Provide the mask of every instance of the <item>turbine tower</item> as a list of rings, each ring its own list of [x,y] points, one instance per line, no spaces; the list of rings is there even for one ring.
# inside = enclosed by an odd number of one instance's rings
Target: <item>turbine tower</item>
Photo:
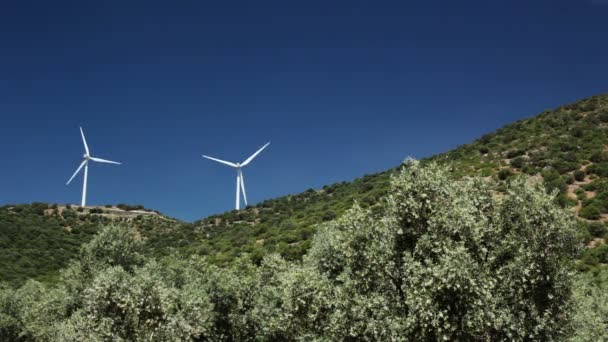
[[[242,191],[244,202],[247,206],[247,200],[242,169],[242,168],[246,166],[260,153],[271,143],[268,142],[253,154],[241,163],[234,163],[203,155],[203,157],[226,165],[236,168],[237,173],[236,182],[236,210],[240,210],[240,192]]]
[[[83,156],[84,159],[77,169],[65,185],[69,185],[70,183],[84,166],[83,188],[81,206],[84,207],[86,206],[87,178],[88,176],[88,165],[89,161],[94,161],[94,162],[114,164],[120,165],[121,163],[113,161],[97,158],[91,156],[89,150],[82,127],[80,127],[80,131],[85,151],[85,153]]]

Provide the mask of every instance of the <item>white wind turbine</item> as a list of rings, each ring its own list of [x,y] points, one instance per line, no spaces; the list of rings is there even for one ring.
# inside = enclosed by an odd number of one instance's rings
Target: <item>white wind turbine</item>
[[[241,163],[234,163],[203,155],[203,157],[226,165],[236,168],[237,172],[236,183],[236,210],[240,210],[240,192],[242,191],[245,204],[247,206],[247,200],[242,169],[244,167],[247,165],[260,153],[271,143],[268,142],[253,154]]]
[[[102,163],[116,164],[120,165],[121,163],[113,161],[97,158],[91,156],[89,150],[82,128],[80,126],[80,131],[85,151],[85,154],[83,155],[84,159],[80,165],[65,185],[71,184],[70,183],[82,168],[84,167],[83,188],[81,206],[84,207],[86,206],[87,178],[88,176],[88,162],[91,161]]]

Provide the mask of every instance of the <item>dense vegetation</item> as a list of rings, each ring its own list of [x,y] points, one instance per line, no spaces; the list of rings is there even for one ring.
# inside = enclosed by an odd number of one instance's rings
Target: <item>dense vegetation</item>
[[[580,217],[580,233],[584,236],[585,244],[591,243],[600,247],[588,251],[578,268],[585,269],[596,268],[608,263],[608,245],[604,244],[608,236],[607,222],[608,218],[608,94],[582,100],[506,126],[473,142],[427,160],[450,165],[452,176],[457,179],[466,176],[478,176],[491,178],[499,183],[498,190],[503,192],[512,177],[521,174],[544,179],[547,191],[557,189],[559,194],[556,200],[562,207],[568,208]],[[356,201],[361,207],[374,209],[382,196],[387,192],[390,176],[396,170],[389,170],[382,173],[364,176],[349,183],[344,182],[325,187],[317,191],[312,189],[300,194],[266,201],[245,210],[229,212],[209,217],[194,223],[197,229],[186,233],[189,243],[185,254],[196,253],[210,256],[213,262],[224,263],[244,253],[249,253],[257,263],[265,253],[278,253],[289,260],[296,260],[302,257],[310,246],[310,240],[319,224],[339,216]]]
[[[57,273],[76,252],[82,243],[89,241],[99,226],[110,222],[134,226],[147,241],[146,254],[158,257],[179,253],[183,256],[204,254],[212,264],[226,265],[245,254],[258,265],[267,253],[277,253],[287,260],[300,260],[309,248],[318,225],[339,217],[356,202],[364,209],[379,210],[380,198],[387,193],[392,169],[382,173],[364,176],[353,181],[329,185],[317,190],[310,189],[302,193],[265,201],[240,211],[233,211],[208,217],[192,224],[166,219],[161,215],[129,218],[112,218],[90,210],[88,215],[73,208],[64,215],[44,215],[44,205],[16,206],[18,213],[11,207],[0,208],[0,243],[7,252],[0,259],[0,280],[20,282],[29,278],[53,280]],[[579,224],[584,243],[594,247],[587,249],[577,266],[582,272],[604,267],[608,262],[607,228],[608,206],[608,94],[589,98],[506,126],[471,143],[429,159],[451,167],[451,175],[457,179],[466,176],[488,177],[498,182],[498,190],[503,192],[512,178],[521,174],[544,179],[547,190],[557,189],[560,193],[556,200],[562,207],[568,208],[580,217]],[[140,206],[120,205],[125,210],[144,209]],[[73,232],[67,227],[77,227]]]
[[[227,268],[218,268],[199,256],[183,258],[176,254],[158,259],[144,256],[146,242],[133,227],[107,226],[80,250],[79,255],[62,273],[58,284],[47,285],[31,280],[18,289],[3,286],[0,290],[0,340],[21,341],[184,341],[390,341],[482,340],[487,341],[570,340],[577,341],[602,340],[608,336],[595,321],[606,312],[606,295],[599,307],[588,297],[603,290],[605,275],[588,273],[583,290],[573,293],[573,258],[577,252],[576,224],[572,216],[555,204],[554,195],[547,194],[541,184],[517,177],[505,185],[504,194],[497,196],[495,183],[478,179],[454,180],[444,167],[409,162],[392,180],[388,196],[371,210],[355,205],[339,218],[321,226],[312,241],[309,253],[300,261],[288,261],[276,254],[265,255],[258,267],[241,257]]]
[[[109,209],[72,207],[68,206],[49,205],[45,203],[34,203],[30,205],[7,205],[0,208],[0,272],[0,281],[20,284],[29,279],[52,282],[57,280],[59,269],[67,266],[68,262],[78,255],[81,245],[91,240],[101,227],[109,224],[134,227],[137,231],[149,238],[154,239],[160,235],[165,236],[170,231],[183,224],[177,221],[158,215],[138,215],[131,217],[126,217],[115,214],[116,210],[110,213]],[[163,249],[151,242],[148,246],[151,254]],[[175,234],[176,238],[179,238],[179,234]],[[140,210],[140,206],[134,206]]]
[[[2,251],[0,255],[0,270],[1,280],[17,283],[29,279],[50,280],[59,268],[66,266],[78,253],[81,244],[90,240],[98,230],[100,225],[109,223],[102,218],[95,216],[86,217],[86,221],[80,220],[85,216],[78,216],[76,211],[70,209],[63,211],[61,215],[50,215],[49,205],[41,203],[35,203],[30,205],[7,206],[0,208],[0,247]]]

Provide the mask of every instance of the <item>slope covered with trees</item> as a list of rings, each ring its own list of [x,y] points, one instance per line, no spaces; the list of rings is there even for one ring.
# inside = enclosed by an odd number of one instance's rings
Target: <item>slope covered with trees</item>
[[[496,184],[478,178],[455,181],[445,167],[409,162],[392,180],[387,197],[373,211],[356,205],[339,218],[321,226],[312,241],[310,251],[302,261],[288,261],[276,254],[264,256],[259,267],[241,258],[223,270],[199,257],[183,258],[175,255],[158,259],[144,256],[146,243],[132,227],[106,227],[81,249],[78,256],[62,274],[58,283],[51,287],[32,280],[18,289],[0,288],[0,339],[14,341],[317,341],[421,341],[456,340],[471,341],[584,340],[589,337],[602,339],[606,337],[590,320],[602,313],[577,311],[589,305],[587,292],[575,292],[581,306],[573,302],[573,258],[577,251],[576,224],[571,215],[559,207],[541,185],[521,178],[508,183],[503,196],[496,196]]]
[[[19,284],[28,279],[35,279],[52,282],[57,279],[59,270],[67,265],[70,260],[77,256],[81,245],[88,242],[96,235],[100,228],[109,224],[133,227],[140,235],[152,239],[159,235],[166,236],[168,232],[184,223],[166,217],[154,212],[142,210],[142,206],[131,206],[123,205],[91,208],[51,205],[44,203],[34,203],[29,205],[7,205],[0,208],[0,275],[0,281]],[[156,252],[157,246],[152,242],[147,247]],[[179,234],[173,234],[177,239]],[[159,253],[163,251],[159,246]]]
[[[608,212],[608,115],[608,95],[600,95],[579,101],[506,126],[471,143],[426,160],[450,165],[450,174],[456,179],[468,176],[480,176],[497,181],[499,191],[503,191],[514,176],[523,175],[544,180],[546,189],[559,191],[556,201],[579,217],[579,233],[584,237],[584,244],[595,247],[586,250],[578,267],[584,271],[608,264],[607,228]],[[397,169],[364,176],[353,181],[334,184],[316,190],[310,189],[302,193],[265,201],[240,211],[233,211],[205,218],[192,224],[151,216],[117,220],[127,225],[134,224],[146,242],[146,254],[158,257],[178,253],[185,255],[205,255],[213,264],[226,265],[245,254],[256,263],[260,263],[265,254],[276,253],[289,260],[300,260],[309,248],[318,225],[339,217],[356,202],[362,209],[379,210],[380,199],[387,193],[391,176]],[[0,279],[21,281],[31,277],[54,279],[57,271],[74,255],[80,244],[90,240],[99,225],[107,223],[108,218],[103,215],[85,215],[73,208],[74,216],[68,212],[68,218],[40,214],[45,205],[15,206],[23,211],[16,213],[8,207],[0,209],[0,242],[7,252],[0,261]],[[75,224],[79,227],[72,232],[68,230]]]
[[[467,176],[480,176],[498,181],[498,191],[504,190],[513,176],[520,174],[544,180],[547,191],[558,190],[557,202],[580,217],[580,233],[585,237],[585,243],[598,247],[588,252],[584,258],[586,267],[595,267],[601,264],[608,264],[608,247],[605,243],[608,231],[606,225],[608,218],[608,94],[585,99],[506,126],[471,143],[422,161],[432,161],[450,165],[451,175],[457,179]],[[269,200],[242,210],[212,216],[194,223],[196,229],[191,231],[190,242],[186,248],[187,252],[208,255],[216,262],[224,263],[244,253],[248,253],[258,262],[266,252],[276,252],[288,259],[300,259],[308,248],[317,225],[341,215],[356,202],[363,208],[376,208],[380,198],[386,193],[393,169],[382,173],[364,176],[353,181],[340,183],[295,195]]]

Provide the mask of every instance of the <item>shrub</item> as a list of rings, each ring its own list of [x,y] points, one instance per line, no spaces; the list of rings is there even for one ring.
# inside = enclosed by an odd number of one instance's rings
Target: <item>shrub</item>
[[[572,130],[572,135],[577,138],[582,138],[584,136],[585,130],[581,127],[577,127]]]
[[[572,175],[565,175],[564,180],[565,183],[569,185],[574,183],[575,181],[574,176]]]
[[[602,162],[608,160],[608,153],[607,153],[602,150],[601,150],[593,153],[590,157],[590,161],[597,163]]]
[[[327,210],[323,215],[322,220],[325,221],[330,221],[336,218],[336,213],[331,210]]]
[[[524,151],[519,149],[515,149],[515,150],[508,151],[506,155],[507,158],[510,159],[523,155],[526,152]]]
[[[45,203],[35,202],[30,205],[30,209],[36,214],[41,216],[44,215],[45,211],[45,210],[49,208],[48,204]]]
[[[576,181],[580,182],[584,181],[586,174],[585,172],[580,170],[576,170],[574,173],[574,177]]]
[[[605,224],[603,223],[595,223],[595,222],[588,225],[588,229],[590,234],[594,237],[603,237],[608,231]]]
[[[558,172],[552,169],[544,171],[542,174],[547,192],[551,192],[556,190],[561,193],[567,189],[567,185],[565,181]]]
[[[145,210],[145,207],[142,205],[132,205],[122,204],[122,203],[115,206],[118,208],[125,211],[140,210]]]
[[[585,190],[581,188],[578,188],[575,193],[576,193],[577,197],[577,199],[582,201],[587,199],[585,198],[587,198]]]
[[[503,180],[505,180],[510,177],[514,173],[510,170],[512,169],[504,168],[500,170],[497,175],[498,175],[498,179]]]
[[[601,212],[599,208],[596,203],[593,202],[590,204],[582,207],[580,211],[579,210],[579,215],[583,218],[590,220],[596,220],[600,218]]]
[[[524,160],[522,157],[518,157],[511,160],[510,164],[511,166],[516,168],[521,169],[524,164]]]
[[[540,170],[536,167],[529,165],[524,165],[522,169],[522,173],[523,172],[529,175],[534,175],[538,173],[539,171]]]
[[[552,163],[552,167],[560,174],[564,174],[564,173],[572,171],[578,168],[578,163],[564,160],[557,160]]]
[[[601,177],[608,177],[608,162],[601,162],[589,166],[586,172],[595,174]]]

